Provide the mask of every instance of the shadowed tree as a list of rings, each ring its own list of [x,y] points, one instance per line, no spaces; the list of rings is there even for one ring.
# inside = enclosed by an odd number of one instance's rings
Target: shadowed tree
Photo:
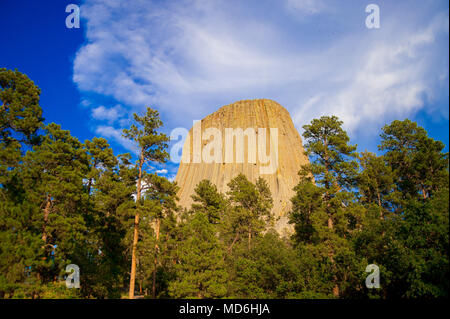
[[[229,191],[226,193],[233,206],[233,215],[231,223],[234,229],[235,237],[229,248],[231,250],[236,240],[240,237],[242,233],[247,233],[248,249],[251,250],[251,240],[253,236],[262,232],[265,228],[267,223],[272,220],[271,210],[273,206],[273,202],[270,190],[266,181],[260,177],[257,179],[256,184],[251,183],[244,174],[240,174],[228,183]]]
[[[223,194],[219,193],[217,189],[216,185],[212,184],[209,180],[201,180],[195,189],[195,193],[191,196],[194,202],[191,207],[192,211],[204,213],[208,218],[209,222],[214,224],[218,223],[225,208],[226,202]]]
[[[123,154],[115,157],[112,150],[106,140],[102,138],[93,138],[91,142],[86,140],[85,145],[89,161],[89,170],[84,180],[84,184],[89,201],[85,209],[85,219],[93,249],[86,257],[85,263],[81,265],[84,273],[81,277],[81,292],[84,296],[100,298],[118,298],[124,283],[124,275],[126,274],[127,262],[125,254],[126,248],[125,243],[127,212],[127,208],[134,204],[132,195],[135,190],[135,168],[130,165],[129,154]]]
[[[166,217],[170,217],[177,209],[176,202],[177,199],[176,194],[178,190],[178,187],[175,182],[170,182],[167,178],[159,176],[156,174],[149,174],[145,176],[145,200],[151,202],[153,206],[152,213],[153,211],[153,215],[155,234],[154,261],[152,287],[152,297],[156,299],[156,274],[158,263],[158,256],[160,249],[160,241],[161,223]]]
[[[182,228],[183,240],[179,245],[177,252],[179,262],[176,266],[177,272],[177,276],[176,280],[172,281],[169,287],[170,295],[176,298],[220,298],[226,296],[227,290],[227,282],[228,274],[225,268],[225,263],[223,257],[223,249],[222,244],[216,236],[216,229],[215,225],[210,223],[206,215],[201,213],[196,213],[190,216],[186,224]]]

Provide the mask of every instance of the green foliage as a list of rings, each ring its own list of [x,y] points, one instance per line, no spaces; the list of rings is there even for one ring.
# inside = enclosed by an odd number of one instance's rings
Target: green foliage
[[[293,205],[290,220],[294,225],[296,231],[293,237],[302,257],[315,260],[315,264],[322,264],[320,272],[314,272],[314,276],[329,277],[334,284],[327,285],[325,290],[321,284],[318,292],[337,297],[347,295],[352,287],[358,286],[359,267],[361,262],[358,258],[349,240],[360,226],[363,213],[362,207],[356,203],[353,191],[357,176],[357,164],[354,159],[356,146],[350,145],[348,136],[345,131],[341,128],[342,122],[335,117],[324,116],[304,126],[304,133],[306,154],[310,155],[311,163],[303,166],[300,171],[301,181],[295,188],[296,193],[292,200]]]
[[[306,142],[305,146],[306,154],[311,158],[311,164],[304,168],[309,173],[313,174],[317,184],[322,186],[330,190],[335,189],[336,192],[340,188],[351,188],[354,184],[354,180],[356,176],[357,164],[352,158],[356,156],[356,145],[350,145],[348,135],[341,127],[343,122],[338,120],[336,116],[323,116],[319,119],[313,119],[310,125],[303,125],[304,131],[303,135]]]
[[[145,116],[140,116],[136,114],[133,115],[136,124],[132,124],[129,129],[124,129],[123,132],[124,137],[136,142],[141,150],[141,154],[145,160],[160,162],[164,162],[168,159],[168,154],[165,149],[167,148],[167,143],[170,139],[164,134],[157,131],[163,124],[159,117],[159,112],[148,107]]]
[[[233,253],[232,258],[227,259],[227,261],[231,276],[229,284],[230,296],[234,298],[295,298],[301,288],[300,279],[301,281],[300,261],[296,253],[285,241],[281,240],[276,232],[271,231],[257,238],[250,252],[243,246],[238,247]]]
[[[27,201],[25,191],[30,186],[23,182],[22,169],[23,155],[26,149],[40,142],[36,134],[42,123],[42,110],[39,104],[40,90],[27,76],[17,71],[8,70],[1,68],[0,73],[0,297],[5,296],[13,297],[15,290],[20,288],[26,280],[31,285],[37,285],[41,282],[36,273],[28,273],[27,267],[36,266],[42,263],[42,244],[39,231],[40,223],[36,216],[40,209],[33,204]]]
[[[207,216],[210,223],[217,223],[221,218],[224,211],[226,204],[225,196],[217,191],[217,187],[208,180],[201,180],[195,189],[195,194],[191,196],[194,202],[192,206],[192,210],[196,212],[201,212]]]
[[[396,183],[398,189],[402,194],[402,198],[406,199],[420,195],[424,198],[431,196],[433,192],[437,191],[448,184],[448,153],[441,153],[445,146],[442,142],[434,140],[428,137],[426,131],[416,123],[407,119],[403,121],[394,121],[389,125],[385,126],[381,135],[382,141],[379,147],[380,150],[386,151],[385,157],[387,162],[395,173],[397,178]]]
[[[140,291],[151,288],[155,295],[166,296],[167,292],[168,280],[174,276],[173,262],[172,253],[175,248],[174,239],[177,235],[176,218],[175,214],[178,209],[176,204],[178,187],[175,182],[170,182],[167,178],[159,176],[156,174],[148,174],[145,176],[144,197],[142,204],[138,208],[142,217],[142,223],[140,223],[140,232],[138,244],[138,279],[140,287]]]
[[[272,221],[271,209],[273,204],[271,193],[266,181],[260,177],[257,179],[256,184],[251,183],[244,174],[240,174],[228,183],[229,188],[228,197],[233,208],[228,222],[236,236],[240,236],[246,232],[248,240],[248,249],[251,249],[251,239],[259,234],[264,230],[266,225]]]
[[[164,163],[168,157],[166,150],[169,139],[165,134],[157,132],[162,125],[158,111],[152,109],[148,107],[145,115],[141,116],[134,114],[134,122],[129,129],[123,129],[123,136],[138,144],[139,154],[139,158],[136,164],[136,169],[137,173],[136,180],[136,207],[134,216],[133,235],[131,255],[131,265],[130,278],[129,297],[133,299],[135,290],[136,269],[138,249],[140,215],[152,210],[147,208],[150,206],[159,207],[167,206],[167,200],[161,199],[164,204],[155,204],[154,197],[150,203],[144,203],[145,198],[143,194],[146,190],[145,182],[147,179],[147,185],[153,185],[150,189],[154,189],[157,193],[159,187],[166,188],[168,184],[160,181],[155,174],[154,178],[145,171],[145,166],[152,162]],[[162,209],[160,209],[160,213],[155,216],[156,237],[155,248],[155,260],[152,292],[154,297],[156,296],[155,286],[157,265],[157,260],[160,222],[162,217]],[[175,191],[174,189],[169,191]]]
[[[36,132],[43,120],[42,115],[42,110],[39,104],[40,94],[40,89],[25,75],[17,71],[8,70],[4,68],[0,68],[0,101],[2,104],[0,107],[0,142],[7,144],[16,141],[31,144],[35,144],[37,139]]]
[[[379,157],[372,153],[368,152],[361,153],[359,158],[361,170],[360,174],[358,176],[358,183],[360,202],[367,207],[375,204],[378,208],[380,213],[380,217],[392,210],[396,203],[394,200],[396,195],[394,187],[394,174],[390,166],[387,165],[383,157]]]
[[[266,298],[430,298],[449,297],[449,163],[444,144],[429,137],[426,131],[410,120],[396,121],[383,127],[379,155],[368,152],[357,153],[337,116],[324,116],[304,126],[305,149],[311,163],[299,168],[300,181],[294,189],[290,219],[294,232],[290,238],[281,237],[271,228],[273,200],[266,180],[259,178],[253,183],[243,174],[236,175],[228,185],[229,191],[222,195],[208,179],[196,185],[192,208],[181,211],[177,204],[178,185],[151,172],[151,162],[166,162],[168,137],[157,130],[162,126],[158,111],[148,108],[143,116],[134,115],[135,122],[123,135],[138,145],[137,162],[133,164],[131,154],[115,155],[107,140],[96,137],[83,143],[55,123],[44,125],[39,100],[40,91],[28,77],[20,72],[0,68],[0,298],[120,298],[128,288],[130,262],[135,261],[137,289],[146,298]],[[73,263],[80,267],[81,289],[68,289],[65,285],[65,266]],[[367,289],[365,283],[367,264],[379,265],[381,289]]]
[[[220,298],[226,296],[227,291],[226,286],[228,275],[225,266],[222,244],[216,236],[216,231],[214,225],[209,222],[208,218],[204,214],[195,213],[182,228],[183,240],[177,250],[178,259],[177,270],[178,274],[177,279],[170,284],[169,289],[172,297],[179,298]]]

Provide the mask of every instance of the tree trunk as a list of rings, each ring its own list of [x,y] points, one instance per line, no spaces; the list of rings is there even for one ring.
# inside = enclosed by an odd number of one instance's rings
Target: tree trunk
[[[381,197],[379,192],[377,188],[378,207],[379,205],[380,219],[384,220],[382,219],[384,219],[383,208],[381,202]]]
[[[335,297],[339,297],[339,287],[337,283],[335,285],[333,289],[333,294]],[[333,265],[333,268],[335,268],[335,262],[333,256],[334,255],[333,248],[331,248],[329,257]],[[333,220],[332,220],[331,216],[329,216],[328,221],[328,228],[331,230],[333,230],[334,226]],[[335,275],[333,278],[335,282],[338,282],[337,281],[337,279]],[[330,205],[328,202],[327,207],[331,206]]]
[[[88,188],[87,193],[90,198],[91,193],[90,195],[92,184],[92,178],[90,178],[88,182]]]
[[[251,246],[251,236],[252,238],[251,233],[251,227],[249,227],[248,232],[248,248],[250,252]]]
[[[134,299],[135,280],[136,274],[136,253],[137,249],[138,233],[139,213],[136,213],[135,217],[134,230],[133,242],[132,251],[132,262],[131,266],[130,283],[129,295],[129,299]]]
[[[160,218],[157,218],[156,223],[156,238],[155,249],[154,268],[153,274],[152,293],[152,298],[155,299],[156,297],[156,271],[157,267],[158,255],[159,246],[158,246],[160,230]]]
[[[333,289],[333,295],[338,298],[340,293],[339,289],[339,285],[338,287],[337,283]]]
[[[232,243],[231,244],[229,248],[228,246],[227,252],[228,256],[230,254],[233,247],[237,240],[238,240],[239,236],[239,232],[237,232],[235,238],[234,238]],[[225,259],[225,254],[224,257],[223,259]]]
[[[340,292],[339,291],[339,287],[337,283],[337,278],[335,274],[333,277],[334,283],[335,281],[335,286],[333,288],[333,294],[335,297],[339,297]],[[333,266],[334,271],[335,269],[335,262],[333,257],[334,253],[333,249],[331,247],[330,253],[329,251],[329,256]]]
[[[49,195],[47,195],[47,199],[46,204],[44,210],[44,223],[43,228],[42,239],[46,245],[47,241],[47,237],[46,226],[48,222],[48,219],[51,207],[52,202],[51,200],[51,196]]]
[[[333,221],[331,217],[329,217],[328,220],[328,227],[331,231],[333,229],[334,225],[333,226]]]
[[[324,147],[324,156],[325,168],[328,174],[329,174],[331,169],[330,166],[328,152],[327,153],[328,146],[327,139],[325,138],[323,139]],[[325,197],[327,202],[327,207],[328,218],[327,225],[328,223],[328,228],[333,231],[334,225],[331,215],[328,210],[329,207],[331,206],[329,202],[329,195],[327,190]],[[335,297],[339,297],[339,287],[337,283],[335,283],[335,285],[333,289],[333,294]],[[334,254],[333,248],[331,247],[330,255],[330,259],[333,265],[333,268],[335,268],[335,264],[333,256]],[[333,184],[339,192],[340,188],[338,183],[336,179]],[[336,276],[333,277],[334,281],[337,282],[337,280]],[[329,189],[328,185],[326,188]]]
[[[428,195],[427,197],[427,193],[424,187],[422,185],[421,189],[422,187],[422,193],[424,201],[426,198],[427,200]]]
[[[138,209],[135,216],[134,231],[132,251],[132,258],[131,267],[130,280],[129,295],[129,299],[134,299],[135,280],[136,276],[136,256],[138,237],[139,213]],[[136,198],[137,208],[140,204],[141,192],[142,172],[143,162],[144,164],[143,150],[141,150],[139,165],[139,171],[137,187],[137,193]]]

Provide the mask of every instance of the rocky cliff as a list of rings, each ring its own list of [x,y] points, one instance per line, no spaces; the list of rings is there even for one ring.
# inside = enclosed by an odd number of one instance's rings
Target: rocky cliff
[[[294,193],[293,188],[299,181],[298,171],[302,165],[309,161],[303,153],[301,137],[295,127],[287,110],[276,102],[266,99],[240,101],[223,107],[194,124],[183,147],[182,160],[175,180],[180,187],[179,196],[179,205],[189,208],[192,203],[191,196],[197,183],[206,178],[216,185],[219,191],[225,193],[228,189],[227,185],[229,181],[240,173],[244,174],[253,182],[260,176],[267,180],[272,193],[274,204],[273,210],[276,220],[275,228],[281,233],[290,232],[290,228],[287,222],[287,214],[291,206],[290,200]]]

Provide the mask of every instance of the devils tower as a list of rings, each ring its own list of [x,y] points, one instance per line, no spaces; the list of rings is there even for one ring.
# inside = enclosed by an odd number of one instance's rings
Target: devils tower
[[[178,195],[180,206],[189,208],[193,202],[191,197],[197,184],[203,179],[207,179],[217,186],[220,192],[224,193],[228,190],[227,183],[241,172],[250,180],[254,183],[259,176],[266,179],[271,190],[274,204],[272,212],[276,219],[275,227],[279,233],[289,232],[288,218],[287,214],[292,206],[290,200],[294,194],[293,188],[299,181],[298,171],[302,165],[308,163],[308,159],[304,154],[301,138],[293,123],[289,113],[284,107],[274,101],[265,99],[239,101],[223,107],[196,123],[190,131],[183,147],[182,159],[175,180],[180,187]],[[215,161],[210,159],[212,151],[219,154],[212,154]],[[243,133],[239,141],[238,133]],[[243,149],[243,154],[238,153]],[[236,134],[230,136],[230,132]]]

